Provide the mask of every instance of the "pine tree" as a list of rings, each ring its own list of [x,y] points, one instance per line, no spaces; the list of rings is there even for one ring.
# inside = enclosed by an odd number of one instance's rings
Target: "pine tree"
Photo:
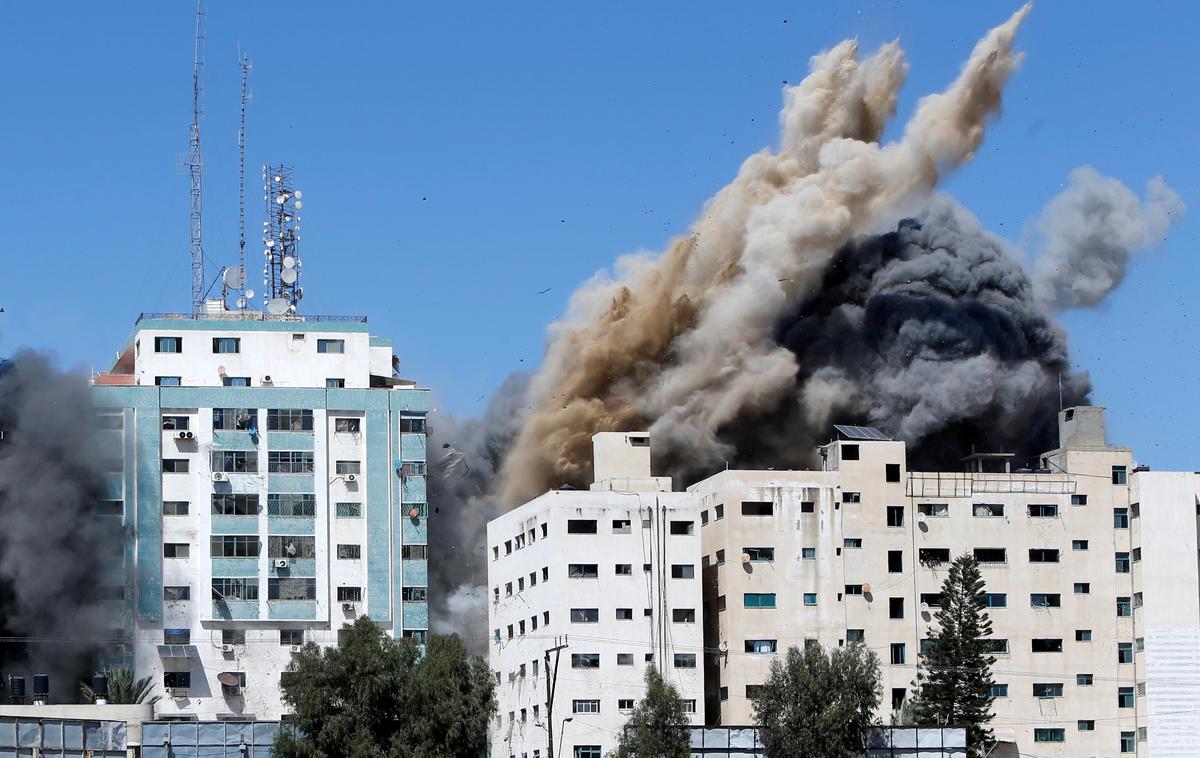
[[[993,683],[990,667],[996,659],[989,654],[986,639],[994,630],[985,608],[985,586],[976,559],[970,554],[964,554],[955,559],[943,584],[941,608],[936,615],[937,628],[930,633],[930,645],[924,646],[920,654],[920,668],[915,683],[914,715],[918,724],[966,728],[970,756],[984,756],[994,739],[986,723],[992,719]]]

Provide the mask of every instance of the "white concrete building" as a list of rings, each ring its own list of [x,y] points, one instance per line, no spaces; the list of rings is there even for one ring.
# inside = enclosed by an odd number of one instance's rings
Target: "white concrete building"
[[[679,691],[698,726],[703,723],[703,694],[699,506],[695,496],[670,490],[670,479],[651,478],[647,434],[599,434],[594,439],[597,481],[589,491],[557,490],[545,494],[488,523],[491,646],[490,663],[497,676],[498,713],[490,735],[492,757],[545,758],[552,730],[556,755],[600,758],[616,746],[618,732],[644,688],[644,671],[652,662]]]
[[[157,717],[274,719],[281,715],[279,681],[295,650],[304,643],[335,644],[339,627],[365,614],[392,635],[423,639],[428,627],[425,470],[425,421],[429,393],[393,376],[391,341],[369,335],[365,318],[277,317],[216,309],[197,315],[143,314],[111,371],[97,376],[92,390],[115,465],[107,483],[110,515],[121,518],[130,539],[113,572],[122,577],[127,660],[139,676],[152,675],[162,698],[155,707]]]

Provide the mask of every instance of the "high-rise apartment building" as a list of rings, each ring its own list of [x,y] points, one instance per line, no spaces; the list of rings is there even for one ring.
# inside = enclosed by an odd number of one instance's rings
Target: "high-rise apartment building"
[[[1106,442],[1102,407],[1076,407],[1059,414],[1060,445],[1021,469],[1011,454],[965,452],[961,472],[911,471],[904,444],[865,427],[837,427],[835,438],[819,450],[823,466],[817,471],[723,471],[689,487],[676,508],[696,508],[700,555],[671,560],[699,562],[703,579],[704,714],[706,723],[736,726],[752,723],[752,697],[767,677],[771,661],[791,646],[863,643],[879,654],[883,678],[881,723],[911,695],[922,645],[927,644],[948,567],[955,557],[968,552],[979,560],[986,585],[986,606],[993,623],[994,730],[1000,743],[993,755],[1086,756],[1193,756],[1200,731],[1200,585],[1197,522],[1200,517],[1200,473],[1153,472],[1135,465],[1131,450]],[[575,513],[577,495],[611,498],[617,493],[552,492],[503,518],[510,518],[536,503],[564,502],[563,513]],[[593,580],[587,591],[601,609],[620,601],[622,591]],[[620,535],[592,535],[586,552],[606,557],[620,546]],[[511,524],[488,533],[502,542],[494,569],[504,566],[503,539],[521,531]],[[601,635],[618,647],[637,639],[618,629]],[[527,640],[522,655],[532,660],[548,640]],[[502,644],[493,648],[494,668],[509,671]],[[571,636],[588,634],[576,623],[554,630]],[[567,605],[578,605],[578,587],[569,584]],[[544,693],[528,696],[529,707],[546,702]],[[565,535],[558,549],[571,550],[570,535]]]
[[[391,341],[370,335],[365,318],[281,317],[218,309],[192,316],[142,314],[111,371],[96,376],[93,389],[103,433],[122,461],[107,483],[113,513],[122,518],[129,536],[124,558],[129,578],[125,593],[134,672],[154,676],[157,716],[278,718],[281,712],[279,681],[295,650],[306,641],[335,645],[340,627],[364,615],[393,635],[423,639],[428,627],[427,593],[426,416],[429,392],[393,376]]]
[[[619,731],[643,691],[646,667],[653,664],[679,691],[695,725],[703,724],[703,697],[699,507],[697,499],[687,493],[670,492],[670,479],[650,477],[649,435],[606,433],[594,437],[596,480],[590,491],[553,490],[488,523],[490,663],[497,676],[498,711],[490,736],[492,757],[546,758],[552,732],[555,755],[601,758],[615,747]]]

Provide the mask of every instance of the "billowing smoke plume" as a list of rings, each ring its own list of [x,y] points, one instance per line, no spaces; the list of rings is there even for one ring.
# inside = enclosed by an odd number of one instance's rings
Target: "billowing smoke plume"
[[[79,680],[91,674],[95,655],[110,651],[115,629],[121,628],[122,602],[115,598],[123,584],[120,520],[103,507],[103,474],[120,462],[120,450],[104,450],[96,438],[95,414],[85,379],[56,371],[44,356],[26,352],[0,367],[0,638],[0,674],[50,673],[53,698],[60,702],[77,702]],[[32,681],[26,679],[27,696],[32,694]]]

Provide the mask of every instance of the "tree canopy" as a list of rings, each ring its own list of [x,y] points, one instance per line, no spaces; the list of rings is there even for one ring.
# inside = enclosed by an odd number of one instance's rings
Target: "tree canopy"
[[[992,734],[986,723],[995,715],[991,712],[993,682],[990,667],[996,660],[989,653],[987,638],[994,630],[985,608],[985,585],[976,559],[970,554],[964,554],[955,559],[943,584],[941,606],[936,615],[936,628],[930,631],[930,644],[920,652],[920,667],[915,683],[914,715],[917,723],[966,728],[970,755],[977,756],[985,755],[992,741]]]
[[[864,754],[866,730],[872,725],[874,713],[880,702],[881,680],[878,657],[861,643],[854,643],[827,651],[818,645],[808,645],[802,650],[794,646],[789,648],[784,658],[772,661],[770,675],[753,702],[754,719],[759,728],[768,758],[790,758],[794,756],[822,756],[826,758],[859,758]]]
[[[627,720],[612,758],[631,758],[635,756],[652,756],[656,758],[688,758],[691,753],[689,745],[689,719],[684,710],[683,700],[674,686],[667,683],[654,665],[647,667],[645,675],[646,693],[638,702]]]
[[[274,754],[286,758],[346,756],[350,758],[453,758],[473,756],[486,748],[486,729],[496,707],[495,683],[487,664],[479,657],[470,655],[458,635],[429,637],[424,653],[411,639],[393,640],[367,618],[360,618],[352,625],[343,628],[339,646],[323,649],[310,642],[296,655],[282,684],[284,702],[294,710],[289,723],[295,730],[281,730]]]

